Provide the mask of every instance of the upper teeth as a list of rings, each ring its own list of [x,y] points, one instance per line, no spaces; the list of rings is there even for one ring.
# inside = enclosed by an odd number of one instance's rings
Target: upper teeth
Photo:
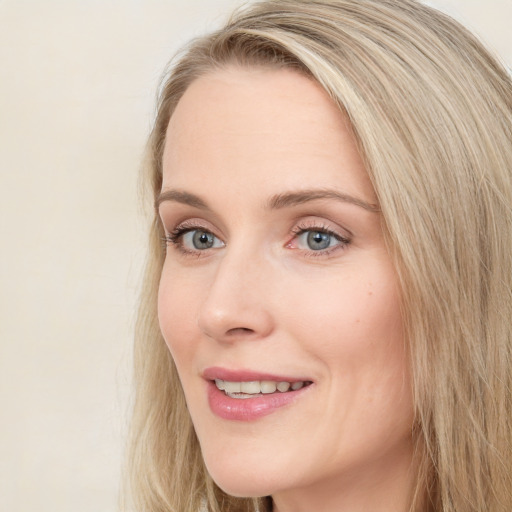
[[[287,382],[285,381],[256,381],[240,382],[224,381],[219,379],[215,379],[215,383],[218,389],[226,392],[226,394],[230,395],[237,393],[242,393],[247,395],[260,394],[268,394],[276,392],[276,390],[280,392],[285,392],[291,389],[296,390],[300,389],[305,385],[304,381]]]

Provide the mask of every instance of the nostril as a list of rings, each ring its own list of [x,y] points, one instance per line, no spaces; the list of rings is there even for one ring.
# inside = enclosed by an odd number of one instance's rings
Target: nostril
[[[255,331],[249,328],[240,327],[238,328],[234,328],[230,329],[227,333],[229,335],[238,335],[251,334]]]

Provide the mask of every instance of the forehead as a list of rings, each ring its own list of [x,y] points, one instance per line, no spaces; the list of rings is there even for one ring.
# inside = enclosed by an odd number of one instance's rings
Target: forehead
[[[297,188],[297,179],[307,188],[322,186],[317,180],[329,181],[349,174],[351,184],[372,198],[373,192],[357,149],[350,125],[346,117],[315,81],[295,71],[286,69],[275,70],[260,68],[249,69],[233,67],[206,74],[192,83],[179,102],[172,116],[167,130],[163,161],[164,173],[163,188],[170,187],[199,186],[212,176],[230,182],[232,187],[243,180],[245,187],[252,176],[258,186],[262,179],[274,183],[272,177],[278,175],[281,186]]]
[[[214,125],[223,130],[222,136],[227,131],[238,138],[249,136],[260,142],[270,129],[281,130],[282,135],[289,134],[297,138],[311,136],[310,130],[306,130],[306,124],[313,129],[317,123],[329,130],[344,131],[348,130],[348,124],[342,114],[334,105],[320,85],[309,78],[295,71],[287,69],[274,70],[263,68],[249,68],[231,67],[226,69],[209,73],[192,82],[180,100],[171,118],[167,132],[167,141],[182,142],[190,142],[190,136],[204,129],[208,130]],[[207,140],[214,140],[217,132],[209,132]]]

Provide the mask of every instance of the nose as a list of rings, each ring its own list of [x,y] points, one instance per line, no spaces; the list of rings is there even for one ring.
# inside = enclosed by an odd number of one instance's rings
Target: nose
[[[227,249],[215,271],[205,298],[200,308],[198,322],[199,327],[205,335],[222,343],[230,343],[240,340],[254,340],[266,338],[272,331],[274,327],[274,320],[271,312],[270,295],[272,278],[269,265],[264,263],[264,259],[248,255],[247,250]]]

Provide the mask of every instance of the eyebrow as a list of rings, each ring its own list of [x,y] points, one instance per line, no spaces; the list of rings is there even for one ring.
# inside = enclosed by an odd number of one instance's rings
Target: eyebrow
[[[332,199],[355,205],[372,212],[379,212],[380,210],[379,206],[365,201],[356,197],[330,189],[312,189],[308,190],[303,190],[295,192],[289,192],[273,196],[268,203],[269,209],[279,209],[303,204],[312,201],[326,199]]]
[[[267,208],[272,210],[296,206],[312,201],[326,199],[332,199],[355,205],[371,212],[380,212],[379,206],[365,201],[356,197],[330,189],[310,189],[300,191],[283,193],[272,196],[267,203]],[[172,201],[187,205],[204,210],[211,210],[205,201],[195,194],[180,190],[166,190],[159,194],[154,204],[157,210],[164,201]]]
[[[206,210],[210,209],[204,200],[194,194],[179,190],[167,190],[160,193],[156,199],[154,205],[157,210],[161,203],[167,201],[172,201],[187,205],[201,209]]]

